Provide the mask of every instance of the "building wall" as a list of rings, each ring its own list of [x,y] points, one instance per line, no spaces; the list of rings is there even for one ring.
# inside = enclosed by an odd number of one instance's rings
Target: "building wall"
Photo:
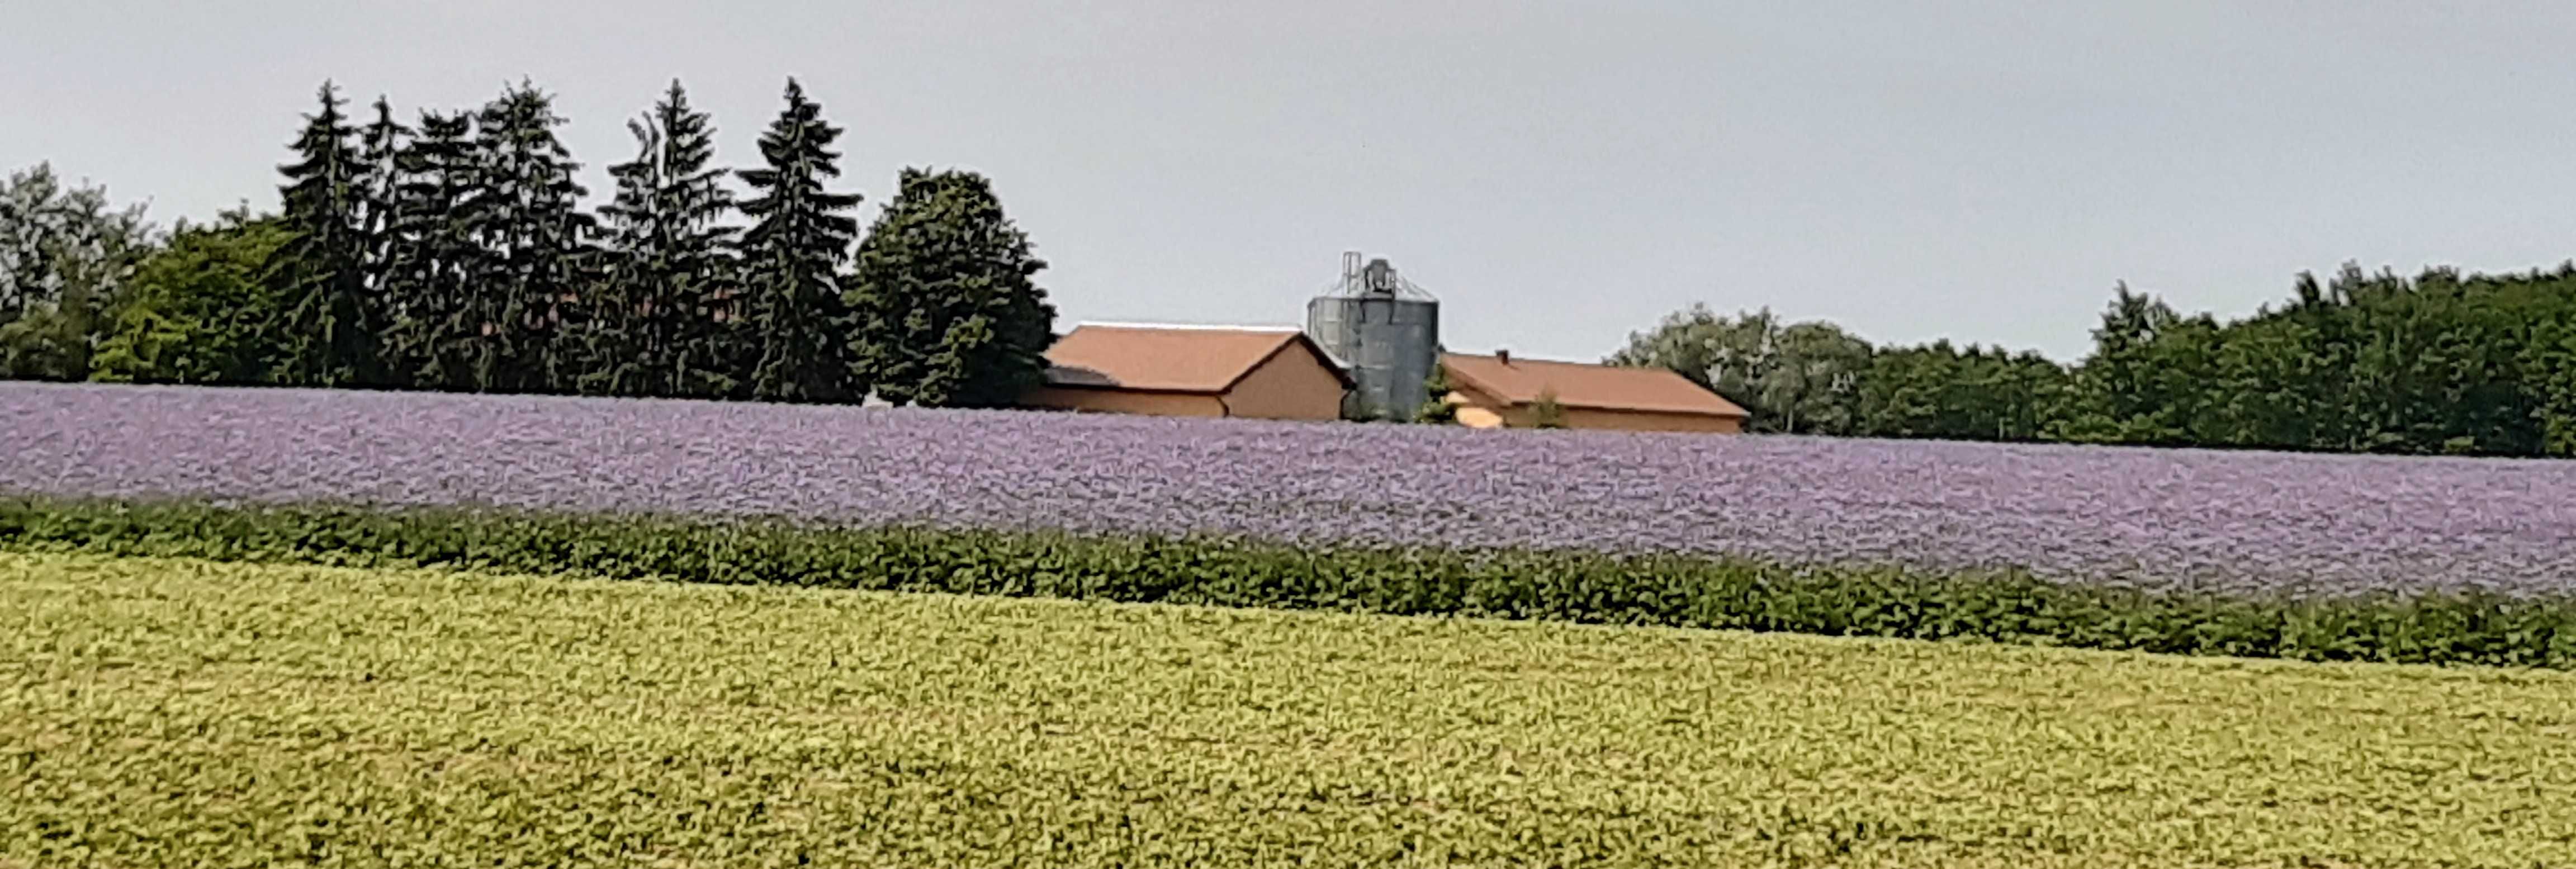
[[[1253,369],[1222,397],[1230,416],[1252,418],[1302,420],[1339,420],[1345,391],[1341,380],[1325,367],[1325,363],[1300,343],[1292,343]]]
[[[1567,428],[1611,430],[1695,432],[1741,434],[1743,419],[1697,414],[1644,411],[1622,411],[1569,408],[1564,415]]]
[[[1024,406],[1082,411],[1163,416],[1218,417],[1226,415],[1226,406],[1217,395],[1202,394],[1143,392],[1111,389],[1062,388],[1048,387],[1034,390],[1023,399]]]
[[[1508,422],[1504,414],[1506,410],[1494,398],[1478,390],[1461,385],[1455,385],[1446,400],[1456,408],[1455,419],[1458,424],[1471,428],[1486,429],[1505,427]]]
[[[1506,419],[1493,408],[1470,404],[1459,404],[1455,419],[1457,423],[1470,428],[1487,429],[1505,427]]]
[[[1739,418],[1667,412],[1566,408],[1563,421],[1568,429],[1728,433],[1741,433],[1743,420]],[[1461,388],[1451,392],[1450,401],[1458,407],[1457,422],[1470,428],[1535,428],[1534,415],[1527,406],[1504,406],[1494,399],[1475,390]]]

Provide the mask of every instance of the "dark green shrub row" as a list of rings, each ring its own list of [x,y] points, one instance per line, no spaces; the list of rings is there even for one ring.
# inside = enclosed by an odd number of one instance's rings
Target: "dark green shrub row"
[[[440,566],[673,581],[1022,596],[1779,631],[1832,635],[1951,639],[2172,653],[2303,659],[2576,667],[2576,598],[2523,599],[2472,593],[2308,599],[2157,592],[2047,582],[2011,573],[1947,575],[1879,568],[1804,568],[1740,559],[1432,549],[1300,548],[1226,540],[906,528],[826,528],[775,521],[422,509],[376,510],[328,506],[233,507],[201,503],[141,503],[0,499],[0,546],[18,549],[366,566]]]

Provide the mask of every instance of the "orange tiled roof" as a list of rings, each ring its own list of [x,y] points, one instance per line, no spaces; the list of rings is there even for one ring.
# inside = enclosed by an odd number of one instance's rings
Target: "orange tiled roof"
[[[1570,408],[1697,414],[1741,418],[1749,415],[1743,408],[1668,369],[1624,367],[1516,358],[1506,360],[1490,355],[1444,354],[1441,361],[1455,385],[1466,386],[1512,405],[1530,404],[1552,388],[1560,405]]]
[[[1066,387],[1113,388],[1147,391],[1209,393],[1224,392],[1266,360],[1293,345],[1301,346],[1347,384],[1350,378],[1299,330],[1293,327],[1229,327],[1084,324],[1058,339],[1048,350],[1048,385]]]

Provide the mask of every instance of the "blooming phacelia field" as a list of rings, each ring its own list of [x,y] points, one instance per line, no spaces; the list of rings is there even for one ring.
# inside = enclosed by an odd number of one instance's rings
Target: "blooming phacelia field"
[[[0,384],[0,492],[51,496],[165,497],[789,516],[838,523],[898,523],[1152,533],[1218,533],[1306,543],[1347,542],[1749,555],[1805,563],[1888,563],[1940,569],[2024,568],[2050,578],[2321,592],[2476,588],[2521,594],[2576,591],[2576,463],[2318,456],[2194,451],[1580,432],[1491,432],[1407,426],[1286,424],[1007,412],[956,412],[542,397]]]

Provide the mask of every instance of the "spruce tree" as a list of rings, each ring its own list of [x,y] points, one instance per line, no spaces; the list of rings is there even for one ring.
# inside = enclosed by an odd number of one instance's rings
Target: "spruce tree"
[[[742,203],[742,211],[755,221],[741,242],[744,274],[739,321],[745,392],[757,400],[808,402],[858,400],[867,394],[866,381],[853,381],[840,328],[845,317],[839,275],[857,231],[857,221],[847,213],[861,201],[860,195],[829,192],[824,184],[839,175],[832,144],[842,131],[821,120],[821,109],[792,78],[787,85],[785,108],[759,141],[765,166],[740,172],[754,194]]]
[[[478,147],[484,162],[472,212],[486,258],[468,279],[476,314],[496,313],[498,318],[471,325],[484,335],[474,359],[472,378],[477,389],[491,391],[545,391],[570,386],[579,374],[568,363],[579,359],[562,344],[566,324],[584,286],[593,218],[577,209],[585,190],[574,178],[579,167],[553,130],[566,121],[553,110],[552,97],[523,82],[484,107],[478,117]]]
[[[721,307],[732,293],[732,228],[721,224],[735,207],[721,169],[711,167],[714,133],[709,115],[691,108],[682,85],[675,79],[661,101],[643,118],[628,123],[640,151],[635,159],[610,168],[617,185],[614,203],[602,209],[609,249],[609,270],[602,280],[587,349],[591,357],[582,385],[584,391],[626,395],[716,397],[731,391],[733,381]]]
[[[367,294],[364,267],[366,241],[363,224],[362,161],[336,85],[326,82],[319,91],[319,111],[307,116],[304,128],[293,145],[298,160],[282,167],[283,221],[292,238],[273,264],[271,274],[279,296],[285,342],[276,370],[283,383],[336,387],[380,384],[373,305]]]
[[[387,348],[393,333],[407,314],[400,306],[402,299],[392,293],[397,259],[406,243],[398,211],[403,175],[400,156],[412,131],[395,119],[390,103],[382,95],[372,105],[374,116],[360,135],[358,198],[361,274],[367,297],[374,309],[369,321],[381,374],[388,385],[401,385],[408,381],[409,368],[392,359]]]
[[[855,366],[888,402],[932,406],[999,406],[1015,402],[1024,391],[1041,383],[1055,312],[1033,278],[1046,264],[1034,256],[1027,236],[1007,217],[988,180],[976,173],[906,169],[897,196],[876,221],[859,250],[850,303],[854,311],[852,350]]]
[[[481,163],[471,115],[423,112],[416,133],[398,155],[399,178],[392,218],[395,236],[385,295],[394,316],[388,334],[387,359],[398,368],[398,378],[429,389],[474,390],[477,355],[484,338],[479,324],[498,321],[497,309],[483,303],[466,277],[486,273],[484,252],[476,236]]]

